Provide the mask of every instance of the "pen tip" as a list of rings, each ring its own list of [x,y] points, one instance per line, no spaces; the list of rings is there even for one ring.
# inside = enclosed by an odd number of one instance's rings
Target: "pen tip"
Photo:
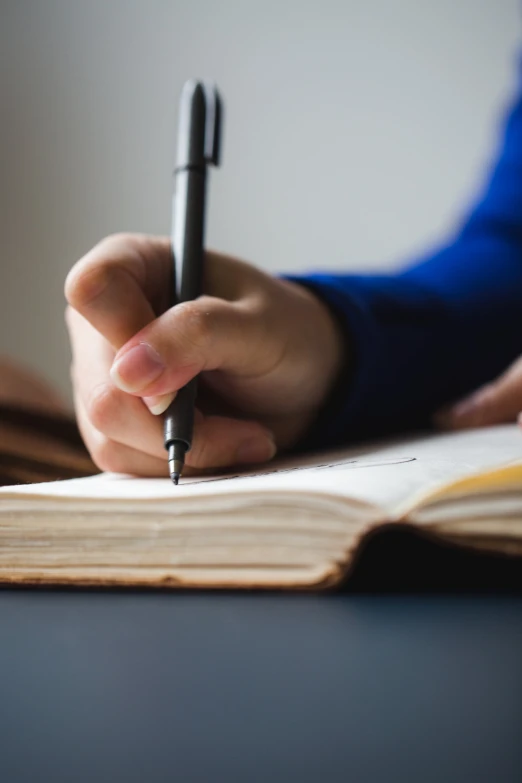
[[[172,458],[169,457],[169,471],[172,482],[177,486],[183,470],[184,464],[183,459],[180,459],[175,456]]]

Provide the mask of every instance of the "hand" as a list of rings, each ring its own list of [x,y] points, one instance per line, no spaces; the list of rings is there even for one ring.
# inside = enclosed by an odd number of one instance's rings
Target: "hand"
[[[475,392],[452,407],[440,412],[436,417],[436,424],[445,429],[460,429],[493,425],[503,423],[513,422],[517,420],[521,423],[522,401],[522,356],[496,380],[482,387]]]
[[[168,308],[172,266],[169,239],[134,235],[116,235],[103,240],[71,269],[64,288],[69,305],[65,314],[73,352],[72,376],[76,412],[82,435],[94,461],[101,469],[149,476],[168,475],[161,416],[178,389],[201,372],[193,445],[186,458],[187,472],[269,460],[279,447],[291,447],[309,426],[328,393],[343,361],[343,339],[327,307],[304,287],[269,276],[243,262],[213,253],[206,254],[204,295],[193,301]]]

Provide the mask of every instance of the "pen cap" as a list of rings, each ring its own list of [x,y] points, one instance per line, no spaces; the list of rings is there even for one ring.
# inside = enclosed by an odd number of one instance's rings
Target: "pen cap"
[[[203,167],[208,164],[219,165],[220,159],[221,126],[222,120],[222,104],[218,91],[214,86],[195,80],[190,80],[185,83],[181,94],[179,115],[180,117],[178,143],[177,169],[188,167]]]

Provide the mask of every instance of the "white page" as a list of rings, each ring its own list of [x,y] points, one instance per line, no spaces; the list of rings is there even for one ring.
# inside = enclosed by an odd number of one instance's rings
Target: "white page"
[[[245,494],[266,495],[273,493],[295,493],[298,498],[313,493],[336,495],[375,505],[390,511],[414,495],[463,475],[515,461],[522,461],[522,434],[516,425],[506,425],[492,428],[408,439],[376,445],[366,445],[326,454],[303,457],[273,464],[250,474],[184,479],[177,488],[167,479],[140,479],[110,474],[81,479],[26,486],[0,488],[0,511],[2,499],[40,496],[49,498],[128,501],[135,502],[156,500],[186,506],[185,501],[197,497],[201,510],[212,508],[212,497],[222,506],[226,498],[246,501]]]

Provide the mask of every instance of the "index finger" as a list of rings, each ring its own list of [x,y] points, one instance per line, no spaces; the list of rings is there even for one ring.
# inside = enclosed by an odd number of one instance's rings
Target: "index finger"
[[[169,306],[169,296],[172,277],[172,261],[169,238],[142,235],[119,234],[104,239],[75,264],[68,276],[65,285],[65,295],[68,303],[86,319],[117,351],[133,336]]]

